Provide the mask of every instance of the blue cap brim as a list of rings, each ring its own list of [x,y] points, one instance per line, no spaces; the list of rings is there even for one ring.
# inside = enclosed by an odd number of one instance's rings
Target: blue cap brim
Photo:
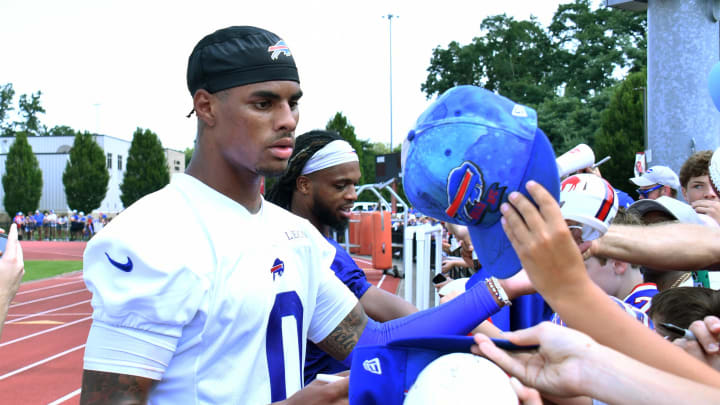
[[[520,260],[505,233],[501,223],[498,221],[490,227],[467,226],[473,243],[474,250],[483,269],[493,276],[503,279],[510,277],[518,272],[522,267]],[[532,200],[524,186],[530,179],[540,183],[558,201],[561,188],[552,146],[547,137],[542,131],[538,129],[535,136],[530,154],[531,158],[517,191]],[[480,280],[480,276],[476,273],[466,284],[467,290]]]

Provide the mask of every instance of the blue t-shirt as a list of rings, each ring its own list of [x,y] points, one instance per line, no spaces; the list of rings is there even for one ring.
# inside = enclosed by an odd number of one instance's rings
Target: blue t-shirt
[[[630,195],[623,191],[618,189],[615,189],[616,193],[618,197],[618,201],[619,207],[627,209],[634,201],[634,200]]]
[[[359,300],[371,286],[367,279],[363,270],[359,268],[350,255],[337,242],[330,238],[326,238],[330,244],[334,246],[336,250],[336,254],[331,267],[335,274],[352,292]],[[304,368],[304,379],[306,385],[313,381],[318,373],[332,374],[343,371],[348,369],[342,363],[336,360],[322,350],[310,341],[307,344],[305,365]]]

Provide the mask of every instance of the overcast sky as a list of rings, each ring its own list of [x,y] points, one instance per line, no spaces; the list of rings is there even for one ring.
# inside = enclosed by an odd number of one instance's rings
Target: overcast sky
[[[309,1],[189,1],[29,0],[1,0],[0,5],[0,84],[12,83],[16,92],[15,107],[19,95],[42,91],[41,103],[47,112],[39,118],[48,127],[62,125],[130,140],[136,127],[147,128],[157,133],[165,147],[181,150],[192,146],[195,135],[195,118],[184,118],[193,106],[186,84],[187,59],[194,45],[206,34],[230,25],[255,25],[275,32],[286,40],[297,63],[304,95],[300,105],[300,122],[296,134],[324,126],[337,111],[341,111],[355,127],[358,139],[390,143],[389,74],[389,24],[383,16],[390,13],[400,16],[392,21],[393,104],[393,144],[398,145],[428,103],[420,88],[426,77],[432,49],[454,40],[467,45],[479,32],[479,24],[487,16],[504,13],[521,20],[535,15],[546,27],[561,1],[506,0],[502,1],[421,0],[409,1]]]

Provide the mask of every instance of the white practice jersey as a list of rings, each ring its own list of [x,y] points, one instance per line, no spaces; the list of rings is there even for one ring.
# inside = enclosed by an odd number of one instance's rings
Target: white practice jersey
[[[301,388],[306,338],[317,343],[325,338],[356,305],[357,300],[329,269],[336,251],[309,222],[265,201],[257,214],[250,214],[244,207],[188,175],[176,173],[167,187],[138,201],[111,222],[88,243],[84,256],[84,279],[92,294],[93,322],[84,358],[85,369],[140,376],[160,380],[150,393],[150,404],[266,404],[289,396]]]

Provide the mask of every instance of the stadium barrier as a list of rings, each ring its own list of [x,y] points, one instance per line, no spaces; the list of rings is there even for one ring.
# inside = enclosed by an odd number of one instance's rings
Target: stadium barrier
[[[424,225],[405,227],[404,242],[404,262],[403,266],[404,274],[404,298],[415,305],[420,311],[430,307],[430,291],[435,289],[431,284],[432,277],[441,272],[442,244],[442,236],[443,228],[441,224],[436,225]],[[434,263],[431,263],[432,238],[435,238],[434,249],[435,247]],[[434,292],[433,306],[439,305],[439,296]],[[413,239],[415,239],[417,252],[413,253]],[[413,256],[417,257],[413,264]],[[434,267],[434,273],[430,270]]]

